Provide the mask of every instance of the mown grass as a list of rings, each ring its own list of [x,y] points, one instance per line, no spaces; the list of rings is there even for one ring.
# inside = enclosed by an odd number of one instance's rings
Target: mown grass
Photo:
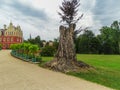
[[[76,76],[77,77],[82,78],[86,80],[94,82],[108,87],[118,90],[120,90],[120,55],[98,55],[82,54],[78,54],[77,57],[77,59],[83,61],[92,66],[95,67],[96,70],[91,70],[86,72],[72,73],[74,72],[67,73],[70,75]],[[53,59],[53,57],[43,57],[43,59],[44,63]]]

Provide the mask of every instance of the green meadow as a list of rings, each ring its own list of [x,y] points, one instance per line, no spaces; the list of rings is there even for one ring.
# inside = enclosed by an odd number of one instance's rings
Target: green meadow
[[[71,72],[67,74],[71,75],[76,76],[76,77],[85,79],[86,80],[100,84],[114,89],[119,90],[120,90],[120,55],[100,55],[84,54],[78,54],[77,57],[77,59],[83,61],[92,66],[96,69],[95,70],[83,71],[82,71],[78,73],[75,73]],[[42,64],[49,61],[53,59],[53,57],[42,57],[43,61],[43,63]]]

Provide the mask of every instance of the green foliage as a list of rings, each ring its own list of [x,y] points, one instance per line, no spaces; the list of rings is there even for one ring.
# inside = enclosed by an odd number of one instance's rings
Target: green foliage
[[[39,49],[40,48],[36,45],[32,45],[28,48],[29,50],[29,52],[35,54]]]
[[[56,50],[55,49],[53,46],[45,46],[47,47],[43,47],[42,50],[41,55],[44,56],[54,56]]]
[[[92,31],[86,30],[88,31],[86,31],[76,39],[75,43],[76,45],[76,52],[79,53],[99,53],[100,42],[98,40],[95,36]]]
[[[15,50],[17,50],[18,49],[17,44],[11,44],[10,47],[10,49]]]
[[[37,36],[34,38],[29,37],[31,38],[26,41],[24,42],[26,42],[37,45],[40,47],[44,46],[42,44],[42,42],[40,36]]]
[[[101,39],[101,43],[103,47],[103,51],[101,51],[105,54],[119,54],[120,53],[119,50],[120,46],[119,48],[119,36],[117,35],[118,33],[116,30],[110,27],[109,27],[105,26],[107,27],[103,27],[99,30],[101,31],[101,36],[100,36],[102,40]]]
[[[29,52],[29,47],[33,44],[28,43],[24,43],[20,45],[24,47],[20,49],[23,49],[25,54],[28,54]]]
[[[0,51],[2,48],[2,44],[0,44]]]
[[[59,43],[58,39],[54,39],[53,44],[53,46],[57,51]]]
[[[36,59],[37,62],[41,62],[42,60],[41,56],[37,56]]]
[[[35,61],[40,61],[41,59],[38,53],[40,52],[38,52],[39,48],[38,45],[34,45],[29,43],[24,43],[20,44],[11,44],[10,48],[12,49],[12,53],[18,56],[19,58],[21,56],[25,59],[35,59]],[[37,57],[36,55],[37,53]]]
[[[120,54],[120,23],[118,21],[114,21],[111,25],[110,27],[106,26],[102,27],[100,30],[100,34],[96,36],[95,36],[93,32],[89,30],[86,31],[82,34],[77,37],[75,41],[76,48],[76,52],[79,53],[92,53],[96,54],[94,53],[98,54],[96,53],[103,54]]]

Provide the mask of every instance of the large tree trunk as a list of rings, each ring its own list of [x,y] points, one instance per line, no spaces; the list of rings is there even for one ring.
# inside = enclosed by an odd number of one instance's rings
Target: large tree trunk
[[[77,71],[81,69],[82,68],[89,68],[89,65],[86,64],[80,61],[80,62],[77,61],[76,56],[75,47],[73,39],[73,35],[75,27],[75,26],[76,25],[72,24],[68,27],[70,28],[63,27],[65,26],[60,26],[59,30],[60,32],[60,38],[59,43],[58,50],[53,61],[51,61],[45,64],[45,68],[46,67],[53,70],[57,71],[66,72],[73,71]]]

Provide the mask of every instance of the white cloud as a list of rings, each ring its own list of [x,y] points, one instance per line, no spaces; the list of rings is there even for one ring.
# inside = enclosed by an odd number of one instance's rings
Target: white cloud
[[[34,37],[38,35],[40,35],[42,39],[44,39],[48,40],[56,38],[59,36],[59,28],[60,22],[59,24],[60,19],[59,15],[57,13],[59,10],[59,6],[63,0],[5,0],[0,3],[0,13],[1,11],[0,18],[0,28],[4,27],[3,26],[3,24],[9,24],[10,20],[12,20],[13,24],[18,25],[18,23],[21,27],[24,33],[24,37],[25,39],[29,38],[30,32],[33,38]],[[98,29],[105,23],[107,23],[115,19],[118,19],[120,15],[120,13],[118,12],[120,9],[117,3],[117,7],[110,10],[109,9],[112,5],[112,0],[110,2],[110,6],[103,7],[105,8],[100,9],[104,2],[99,2],[99,4],[97,0],[80,0],[81,6],[80,4],[79,11],[79,16],[80,16],[82,12],[84,15],[83,17],[78,24],[78,28],[79,26],[86,27],[91,27],[91,29],[93,29],[95,33],[98,33]],[[110,0],[108,0],[106,1],[105,2],[105,6],[107,1],[109,6],[109,1]],[[106,12],[107,9],[107,13],[103,14],[100,14]],[[114,14],[109,14],[113,12],[114,10]],[[46,19],[48,20],[45,20]],[[107,20],[108,19],[110,20]]]
[[[44,0],[33,0],[35,1],[31,0],[19,0],[19,2],[23,4],[34,8],[38,10],[41,9],[42,9],[46,12],[47,12],[50,17],[54,17],[52,16],[56,17],[57,15],[58,17],[57,12],[59,9],[59,5],[61,5],[62,0],[50,0],[52,1]]]
[[[57,28],[58,29],[56,25],[59,23],[56,23],[56,18],[54,21],[53,16],[50,20],[50,22],[44,21],[40,19],[39,19],[36,17],[27,16],[23,15],[20,11],[15,9],[15,8],[8,6],[4,5],[0,11],[3,13],[1,14],[0,15],[2,17],[1,20],[3,22],[0,22],[0,26],[2,29],[3,24],[7,24],[8,25],[11,19],[13,23],[14,21],[14,25],[18,25],[19,24],[21,26],[24,33],[24,37],[25,39],[29,38],[30,33],[32,36],[33,34],[33,38],[34,37],[38,35],[40,35],[42,39],[50,40],[54,38],[57,38],[58,36],[58,32]],[[11,12],[8,11],[10,10]]]
[[[79,25],[81,25],[83,27],[90,27],[91,28],[99,26],[100,23],[97,23],[97,25],[95,19],[94,21],[94,16],[93,9],[94,9],[96,4],[96,0],[81,0],[81,4],[79,10],[80,15],[82,12],[84,14],[82,19],[80,20]]]

